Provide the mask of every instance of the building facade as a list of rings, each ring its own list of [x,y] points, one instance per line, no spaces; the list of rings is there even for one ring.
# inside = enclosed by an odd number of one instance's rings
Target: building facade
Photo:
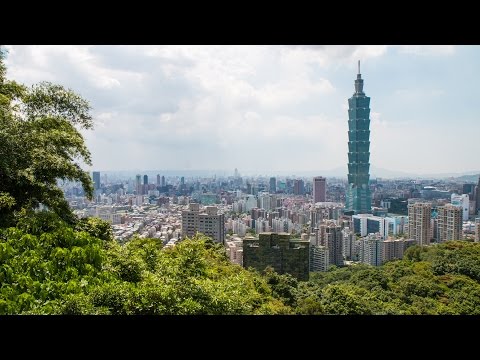
[[[245,238],[243,241],[243,264],[244,268],[252,267],[262,272],[268,266],[272,267],[277,273],[281,274],[288,273],[300,280],[306,281],[309,279],[310,261],[310,245],[308,240],[291,239],[289,234],[285,233],[277,233],[268,232],[264,233],[260,233],[258,238]]]
[[[423,246],[430,245],[430,240],[432,236],[431,225],[431,204],[423,202],[416,202],[408,205],[408,211],[409,223],[408,228],[409,234],[408,238],[416,240],[417,244]]]
[[[311,245],[310,250],[310,271],[316,271],[323,272],[327,271],[330,265],[329,256],[329,250],[325,246],[321,246]]]
[[[369,186],[369,182],[370,132],[369,128],[370,122],[369,116],[370,112],[370,97],[367,97],[363,91],[363,80],[360,73],[360,61],[357,77],[355,81],[355,92],[348,102],[349,107],[348,113],[349,118],[348,123],[349,128],[348,135],[348,186],[346,194],[346,200],[345,211],[351,211],[355,214],[362,213],[369,213],[371,210],[371,194]]]
[[[374,266],[378,266],[382,265],[383,261],[383,240],[381,236],[377,234],[370,234],[365,237],[361,239],[360,256],[360,262]]]
[[[273,194],[277,193],[276,192],[276,179],[275,177],[271,177],[269,181],[269,192]]]
[[[326,202],[326,178],[319,176],[313,178],[313,195],[314,203],[321,202]]]
[[[413,239],[405,239],[401,238],[399,239],[390,239],[384,240],[382,244],[383,250],[382,249],[383,257],[383,263],[389,261],[403,258],[404,253],[407,248],[411,246],[416,245],[416,241]]]
[[[454,240],[463,240],[462,215],[463,210],[461,206],[457,206],[452,204],[446,204],[445,206],[441,206],[437,208],[437,241],[440,243],[447,241]]]
[[[468,221],[469,217],[469,210],[470,204],[469,195],[467,194],[463,194],[459,195],[455,194],[451,194],[451,204],[457,206],[461,207],[462,211],[462,220],[464,221]]]
[[[100,178],[100,172],[96,171],[93,171],[92,176],[93,178],[94,190],[99,190],[101,185]]]
[[[193,237],[197,232],[202,233],[212,238],[216,242],[224,244],[225,236],[225,221],[224,214],[219,214],[216,206],[207,206],[204,212],[200,212],[200,205],[197,203],[189,203],[189,209],[182,211],[182,238],[189,237]]]

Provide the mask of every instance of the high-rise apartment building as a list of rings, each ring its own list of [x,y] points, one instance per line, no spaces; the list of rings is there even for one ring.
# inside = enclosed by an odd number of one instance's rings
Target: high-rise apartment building
[[[156,179],[156,185],[159,186],[161,185],[161,179],[160,174],[157,174]]]
[[[96,171],[93,171],[92,175],[93,179],[94,186],[94,190],[99,190],[101,185],[100,182],[100,172]]]
[[[437,221],[438,225],[437,238],[439,243],[451,240],[463,240],[462,219],[462,215],[463,209],[459,206],[451,204],[445,204],[447,205],[437,207]]]
[[[361,239],[360,252],[360,262],[367,264],[374,266],[378,266],[382,265],[383,261],[383,238],[378,234],[368,234],[367,236]]]
[[[315,203],[320,202],[326,202],[326,178],[319,176],[313,178],[313,198]]]
[[[413,239],[407,239],[402,238],[398,239],[387,239],[382,242],[383,249],[382,254],[383,252],[383,263],[393,260],[398,259],[402,259],[406,249],[411,246],[416,245],[416,241]]]
[[[323,272],[327,271],[330,265],[329,256],[329,249],[324,246],[311,245],[310,250],[310,271],[319,271]]]
[[[200,212],[200,205],[197,203],[189,203],[189,209],[182,211],[182,237],[193,237],[198,232],[202,233],[212,238],[216,242],[224,244],[225,234],[225,221],[224,214],[219,214],[216,206],[206,206],[204,212]]]
[[[269,192],[273,194],[277,193],[276,192],[276,179],[275,177],[271,177],[269,181]]]
[[[262,272],[268,266],[272,267],[277,273],[281,274],[288,273],[300,280],[306,281],[309,279],[310,261],[310,244],[308,240],[295,239],[291,239],[289,233],[277,233],[268,232],[264,233],[260,233],[258,238],[245,238],[243,241],[243,264],[244,268],[252,267]]]
[[[166,186],[166,183],[165,176],[162,176],[161,179],[161,186],[164,187]]]
[[[330,222],[324,227],[325,235],[324,233],[325,238],[324,245],[328,248],[329,252],[329,261],[331,265],[341,266],[344,265],[343,256],[343,235],[341,226],[336,225],[332,222]]]
[[[348,102],[349,106],[348,113],[349,118],[348,123],[349,127],[348,136],[348,186],[346,194],[346,201],[345,210],[354,212],[355,214],[362,213],[367,213],[371,211],[371,194],[369,186],[369,165],[370,132],[369,128],[370,122],[369,116],[370,112],[370,97],[367,97],[363,91],[363,80],[360,73],[360,61],[357,77],[355,81],[355,92]]]
[[[408,205],[408,211],[409,223],[408,228],[409,234],[409,238],[414,239],[418,245],[426,246],[424,245],[430,245],[431,231],[431,204],[423,202],[415,202]]]

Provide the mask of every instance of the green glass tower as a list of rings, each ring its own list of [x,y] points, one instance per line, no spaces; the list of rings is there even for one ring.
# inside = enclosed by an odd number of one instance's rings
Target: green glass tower
[[[371,212],[371,195],[369,185],[369,165],[370,132],[369,128],[370,122],[369,116],[370,112],[370,97],[367,97],[363,91],[363,80],[360,73],[360,62],[359,60],[357,78],[355,81],[355,92],[352,97],[348,99],[349,108],[348,113],[349,118],[348,123],[349,128],[348,135],[348,187],[346,195],[346,200],[345,211],[352,211],[356,214],[361,213],[367,213]]]

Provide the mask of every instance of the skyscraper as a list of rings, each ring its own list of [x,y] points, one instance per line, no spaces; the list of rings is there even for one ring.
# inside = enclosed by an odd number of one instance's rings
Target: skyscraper
[[[417,202],[408,205],[409,231],[409,238],[416,240],[417,244],[422,246],[430,244],[431,230],[431,204],[427,203]]]
[[[371,211],[371,195],[369,185],[369,151],[370,143],[369,139],[370,135],[369,127],[370,123],[369,115],[370,111],[370,97],[367,97],[363,91],[363,80],[360,73],[360,62],[359,60],[357,78],[355,81],[355,92],[352,97],[348,100],[349,108],[348,112],[349,118],[348,122],[349,128],[348,135],[349,139],[348,144],[348,187],[346,195],[346,203],[345,210],[352,211],[356,214],[361,213],[367,213]]]
[[[276,193],[276,179],[275,177],[271,177],[269,181],[269,192],[273,194]]]
[[[144,175],[143,178],[144,179],[143,182],[144,180],[143,184],[146,185],[148,184],[148,175]]]
[[[313,195],[314,201],[315,203],[320,202],[325,202],[326,200],[326,178],[319,176],[313,178]]]
[[[96,190],[100,189],[100,172],[96,171],[93,171],[92,175],[93,179],[94,186],[94,190]]]
[[[161,186],[164,187],[166,186],[165,176],[162,176],[161,179]]]
[[[156,179],[156,185],[159,186],[161,185],[161,179],[160,174],[157,174]]]
[[[143,193],[143,188],[141,184],[141,176],[142,175],[138,174],[136,176],[136,195],[142,195]]]
[[[294,182],[294,195],[303,195],[305,194],[304,181],[301,179],[295,179]]]

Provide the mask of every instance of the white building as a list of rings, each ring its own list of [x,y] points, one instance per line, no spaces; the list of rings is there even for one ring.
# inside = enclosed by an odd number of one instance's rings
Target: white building
[[[230,238],[225,241],[226,253],[232,263],[237,264],[241,266],[243,266],[243,242],[241,238],[239,237],[233,237],[231,238]]]
[[[378,234],[369,234],[361,240],[360,258],[360,262],[374,266],[378,266],[382,265],[383,261],[383,241],[382,237]]]
[[[248,212],[252,209],[256,207],[257,207],[257,198],[253,195],[247,195],[247,197],[245,201],[245,211]]]
[[[323,272],[327,271],[330,264],[329,257],[329,250],[326,246],[322,246],[310,245],[310,271],[323,271]]]
[[[451,204],[453,205],[460,206],[462,209],[462,219],[463,221],[467,221],[469,217],[469,206],[470,208],[469,202],[469,198],[468,194],[463,194],[459,195],[455,194],[451,194]]]

